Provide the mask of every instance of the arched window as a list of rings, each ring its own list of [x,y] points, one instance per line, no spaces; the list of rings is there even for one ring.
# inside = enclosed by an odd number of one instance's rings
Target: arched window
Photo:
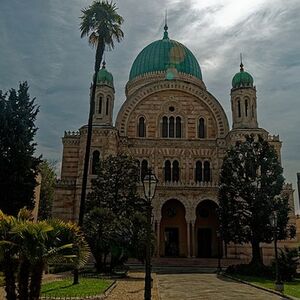
[[[252,118],[254,118],[254,106],[252,104]]]
[[[172,115],[169,119],[169,137],[172,138],[174,137],[174,118]]]
[[[238,102],[238,117],[241,117],[241,103],[239,99]]]
[[[205,123],[204,118],[200,118],[199,121],[198,136],[200,138],[205,138]]]
[[[172,172],[173,170],[172,174],[173,173],[172,179],[173,183],[175,180],[176,182],[179,181],[180,174],[179,173],[179,163],[176,159],[174,162],[173,160],[173,168]]]
[[[100,115],[102,113],[103,97],[101,96],[99,96],[99,100],[98,105],[99,103],[98,112]]]
[[[110,97],[107,97],[106,102],[106,115],[108,115],[109,111],[109,105]]]
[[[92,174],[96,174],[97,169],[100,161],[100,152],[97,150],[95,150],[92,155]]]
[[[181,119],[180,117],[176,117],[176,138],[181,138]]]
[[[245,114],[246,118],[248,114],[248,101],[249,100],[245,99]]]
[[[146,136],[146,132],[145,121],[144,117],[140,117],[139,119],[138,128],[138,136],[140,137],[144,137]]]
[[[148,171],[148,162],[147,160],[143,160],[141,164],[141,181],[143,180],[146,175]]]
[[[163,118],[162,127],[162,137],[168,137],[168,119],[165,115]]]
[[[171,181],[171,163],[168,159],[167,161],[165,161],[164,171],[164,175],[165,179],[166,182]]]
[[[182,132],[182,130],[181,117],[177,116],[179,117],[170,116],[169,118],[165,116],[162,119],[162,137],[177,138],[181,138]]]
[[[205,182],[209,182],[211,180],[211,176],[210,163],[207,161],[205,161],[204,164],[204,180]]]
[[[196,163],[195,174],[195,182],[201,182],[202,180],[202,163],[201,161],[197,161]]]

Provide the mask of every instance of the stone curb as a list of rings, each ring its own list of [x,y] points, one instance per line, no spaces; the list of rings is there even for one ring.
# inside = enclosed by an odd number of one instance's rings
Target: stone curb
[[[293,300],[300,299],[298,298],[297,298],[283,294],[274,290],[267,288],[251,283],[247,281],[242,280],[238,278],[233,277],[224,273],[219,274],[219,276],[221,276],[226,277],[235,281],[238,282],[251,286],[256,288],[267,292],[272,293],[281,297],[283,298],[281,299],[286,299]]]
[[[112,291],[113,291],[117,284],[115,279],[111,284],[104,292],[105,299]]]

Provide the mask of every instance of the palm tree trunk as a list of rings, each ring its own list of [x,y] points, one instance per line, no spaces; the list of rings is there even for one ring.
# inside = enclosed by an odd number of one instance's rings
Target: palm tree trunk
[[[5,285],[6,299],[9,300],[16,300],[16,287],[14,271],[15,271],[14,264],[9,253],[5,253],[4,256],[4,269]]]
[[[86,145],[84,161],[84,165],[82,183],[81,197],[78,224],[81,227],[83,223],[83,220],[85,208],[85,201],[87,182],[88,169],[91,144],[92,132],[92,124],[95,105],[95,96],[97,81],[97,75],[99,71],[104,51],[104,41],[99,41],[97,47],[95,58],[95,73],[93,77],[93,82],[92,91],[90,99],[90,106],[88,122],[87,138]]]
[[[92,127],[93,117],[95,105],[95,95],[96,91],[97,77],[102,59],[104,51],[104,47],[105,45],[103,40],[99,40],[97,47],[95,58],[95,73],[93,77],[93,82],[92,91],[90,99],[90,106],[88,122],[87,135],[86,146],[84,160],[84,164],[82,182],[81,196],[80,203],[79,214],[78,225],[82,228],[85,209],[85,202],[87,183],[88,170],[90,153],[92,134]],[[73,284],[78,284],[79,282],[78,269],[74,269],[74,277]]]
[[[29,273],[30,264],[28,260],[27,259],[23,259],[21,263],[18,275],[18,284],[19,300],[28,300],[28,296],[29,278]]]
[[[29,297],[29,300],[39,300],[41,287],[43,274],[44,264],[43,262],[39,262],[33,266],[31,274]]]

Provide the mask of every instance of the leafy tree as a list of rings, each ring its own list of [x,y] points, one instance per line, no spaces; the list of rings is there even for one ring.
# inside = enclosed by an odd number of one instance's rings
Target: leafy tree
[[[95,268],[96,266],[97,271],[105,271],[107,258],[111,250],[111,246],[113,239],[113,235],[115,228],[114,220],[114,216],[110,210],[104,208],[96,207],[90,210],[89,210],[85,217],[84,222],[84,230],[86,238],[90,246],[92,252],[96,261]]]
[[[38,219],[41,220],[49,219],[51,216],[51,212],[54,195],[55,185],[56,179],[55,166],[54,162],[51,162],[47,160],[43,160],[40,164],[39,167],[39,171],[41,175],[41,183],[40,198],[38,215]]]
[[[34,157],[34,154],[36,145],[33,140],[37,130],[35,123],[36,117],[38,112],[38,108],[35,104],[35,98],[31,99],[28,90],[29,88],[27,82],[20,83],[18,91],[12,89],[7,93],[3,93],[0,89],[0,180],[1,200],[0,207],[6,214],[17,215],[19,209],[25,206],[32,210],[34,206],[34,189],[36,185],[36,178],[38,166],[40,162],[39,158]]]
[[[137,185],[139,181],[139,166],[136,160],[130,157],[123,155],[112,156],[100,161],[97,171],[97,178],[92,181],[92,190],[87,199],[87,208],[84,223],[84,229],[96,262],[97,269],[102,270],[105,265],[106,258],[110,253],[111,259],[111,268],[127,259],[129,253],[137,250],[138,243],[146,239],[139,240],[145,233],[145,202],[139,196],[137,192]]]
[[[282,174],[283,170],[278,160],[276,152],[272,146],[260,136],[256,140],[252,134],[251,136],[245,136],[245,141],[241,142],[237,142],[235,146],[228,150],[224,159],[220,176],[219,195],[219,210],[221,233],[225,242],[246,243],[251,243],[252,247],[252,259],[251,263],[261,265],[262,261],[260,250],[260,242],[270,243],[273,238],[273,229],[270,223],[270,217],[273,211],[276,211],[278,216],[278,238],[281,239],[294,235],[294,227],[288,225],[290,207],[289,206],[288,199],[282,192],[284,181]]]
[[[75,224],[65,222],[58,220],[53,220],[33,222],[30,216],[30,212],[26,210],[21,210],[17,217],[9,216],[0,211],[0,236],[1,240],[0,247],[0,261],[4,267],[5,285],[8,300],[16,300],[18,291],[18,299],[23,300],[39,300],[43,271],[47,263],[65,263],[78,266],[83,265],[87,261],[89,254],[89,249],[83,235]]]

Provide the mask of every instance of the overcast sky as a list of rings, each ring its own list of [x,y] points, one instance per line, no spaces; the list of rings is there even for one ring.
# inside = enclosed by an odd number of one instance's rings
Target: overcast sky
[[[194,53],[201,67],[204,81],[208,89],[222,103],[231,125],[230,97],[231,79],[239,69],[239,53],[243,53],[245,69],[253,75],[257,89],[259,125],[273,134],[279,134],[282,141],[282,159],[287,181],[292,182],[296,191],[295,196],[297,200],[296,173],[300,171],[300,120],[299,116],[300,112],[300,0],[253,0],[249,1],[233,0],[117,0],[118,11],[125,19],[123,27],[125,37],[121,44],[116,45],[115,51],[106,53],[107,67],[113,74],[116,90],[115,115],[125,99],[124,89],[132,63],[139,52],[152,41],[162,38],[165,8],[168,10],[169,37],[186,45]],[[94,59],[94,50],[89,47],[86,39],[81,39],[79,29],[81,9],[90,5],[91,0],[0,0],[0,89],[5,90],[17,86],[19,81],[29,81],[31,95],[37,98],[40,109],[38,120],[39,131],[37,135],[38,151],[46,158],[61,162],[62,149],[61,140],[64,130],[76,130],[86,122],[88,113],[88,98]]]

